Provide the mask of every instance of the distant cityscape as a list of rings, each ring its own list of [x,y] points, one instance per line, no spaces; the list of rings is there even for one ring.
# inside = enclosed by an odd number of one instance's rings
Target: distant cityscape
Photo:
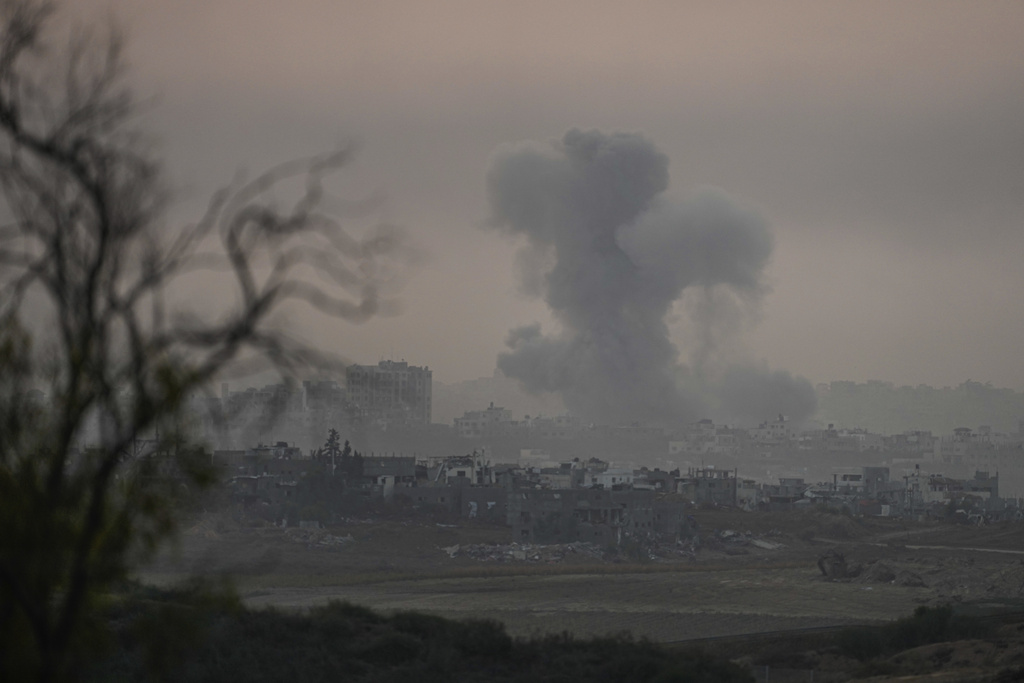
[[[882,382],[819,384],[819,416],[842,410],[880,411],[891,397],[917,398],[918,404],[902,406],[904,416],[928,411],[928,396],[971,411],[970,398],[979,399],[1004,424],[1007,411],[1019,410],[1010,430],[985,423],[957,426],[943,433],[919,428],[884,434],[862,426],[793,422],[780,413],[753,425],[728,425],[705,418],[671,427],[638,423],[611,425],[589,423],[574,414],[520,414],[493,401],[465,410],[446,424],[433,423],[435,390],[431,369],[388,359],[375,365],[349,365],[342,381],[323,379],[234,390],[225,382],[219,395],[193,398],[188,426],[222,469],[225,489],[240,504],[278,523],[324,522],[365,505],[399,502],[409,508],[459,517],[488,517],[510,526],[518,539],[572,538],[609,542],[625,534],[677,532],[694,506],[727,506],[751,511],[819,506],[848,514],[921,517],[958,515],[968,523],[1020,518],[1024,491],[1024,409],[1019,409],[1020,394],[969,382],[953,389],[905,388]],[[474,382],[476,393],[493,386],[497,395],[508,395],[510,379]],[[874,405],[857,408],[857,396],[870,398]]]
[[[956,518],[968,524],[1024,518],[1024,410],[1018,393],[968,381],[953,389],[909,388],[882,382],[819,384],[819,416],[848,410],[867,416],[884,410],[894,395],[912,402],[900,407],[904,416],[925,413],[948,420],[926,404],[929,397],[976,416],[979,403],[1005,424],[1007,412],[1019,411],[1010,430],[990,424],[961,425],[942,432],[914,428],[886,434],[861,426],[794,422],[779,413],[755,425],[731,425],[704,418],[669,427],[650,424],[594,424],[568,413],[521,415],[493,401],[464,411],[447,424],[433,423],[435,388],[430,368],[387,359],[375,365],[348,365],[342,381],[319,379],[238,390],[222,383],[220,396],[193,397],[186,419],[191,438],[203,445],[222,474],[222,491],[248,512],[279,524],[324,523],[378,504],[399,504],[403,509],[453,517],[484,517],[511,527],[518,540],[621,542],[623,535],[684,536],[688,511],[701,506],[728,507],[751,511],[795,509],[812,506],[852,515]],[[471,383],[473,399],[488,390],[513,399],[514,382],[497,377]],[[162,457],[158,438],[139,443],[133,457]],[[102,437],[99,423],[81,446]]]

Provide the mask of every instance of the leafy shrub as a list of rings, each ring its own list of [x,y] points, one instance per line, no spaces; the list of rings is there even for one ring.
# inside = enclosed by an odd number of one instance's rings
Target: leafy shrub
[[[974,618],[956,615],[949,604],[936,607],[919,606],[911,616],[902,618],[879,628],[858,627],[844,630],[837,638],[841,653],[862,661],[928,644],[983,637],[990,631],[987,625]]]

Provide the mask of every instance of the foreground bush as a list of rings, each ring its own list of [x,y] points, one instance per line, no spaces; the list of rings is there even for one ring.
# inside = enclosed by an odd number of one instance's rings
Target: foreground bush
[[[710,683],[753,680],[744,668],[704,653],[671,651],[646,641],[635,641],[627,636],[577,640],[568,634],[513,640],[499,623],[491,621],[455,621],[417,613],[399,613],[388,617],[348,603],[335,602],[303,613],[287,613],[271,610],[250,610],[210,592],[165,593],[137,589],[109,610],[117,639],[105,659],[87,672],[87,681],[171,680],[176,681],[330,681],[391,682],[522,681],[539,682],[574,681]]]
[[[845,630],[838,636],[838,645],[843,655],[864,661],[928,644],[983,637],[988,631],[985,624],[973,618],[955,615],[951,605],[930,608],[925,606],[918,607],[911,616],[900,619],[880,627],[858,627]]]

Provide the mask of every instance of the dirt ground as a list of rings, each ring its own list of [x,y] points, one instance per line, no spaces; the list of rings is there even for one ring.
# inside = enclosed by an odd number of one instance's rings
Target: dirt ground
[[[515,635],[569,631],[582,636],[630,631],[635,636],[666,642],[797,628],[880,622],[908,615],[918,606],[956,603],[983,611],[1024,604],[1024,523],[974,527],[875,519],[861,520],[821,513],[758,513],[696,511],[699,542],[664,543],[628,557],[584,544],[543,547],[514,545],[508,528],[466,523],[451,525],[398,519],[350,520],[321,531],[245,525],[227,513],[204,516],[186,528],[177,546],[139,576],[145,581],[166,585],[194,573],[229,575],[247,605],[300,608],[340,599],[387,611],[417,610],[448,617],[498,619]],[[841,552],[855,577],[835,580],[823,577],[816,560],[828,551]]]

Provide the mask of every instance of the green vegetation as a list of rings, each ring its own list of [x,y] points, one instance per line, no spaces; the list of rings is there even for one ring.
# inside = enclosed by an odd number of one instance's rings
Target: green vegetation
[[[539,681],[594,681],[706,683],[753,680],[744,668],[703,652],[671,650],[624,635],[580,640],[568,634],[520,639],[511,638],[500,623],[492,621],[453,621],[434,616],[407,612],[386,616],[346,603],[334,602],[305,613],[287,613],[269,610],[248,610],[201,589],[166,593],[136,588],[109,608],[108,616],[116,626],[116,644],[106,659],[86,671],[86,681],[137,681],[151,675],[174,681],[224,681],[336,680],[376,682]]]
[[[843,655],[864,661],[891,655],[901,651],[929,644],[983,637],[990,631],[987,625],[975,618],[955,615],[951,605],[930,608],[925,606],[918,607],[912,615],[879,627],[861,627],[844,630],[837,638],[837,643]]]

